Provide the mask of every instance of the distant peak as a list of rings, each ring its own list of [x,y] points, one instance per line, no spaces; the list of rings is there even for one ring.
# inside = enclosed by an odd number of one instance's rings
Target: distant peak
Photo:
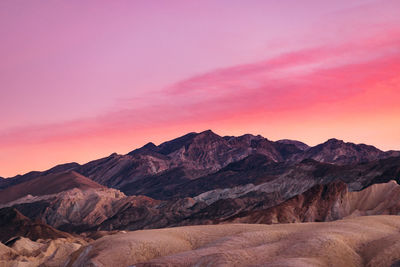
[[[245,134],[237,137],[242,138],[250,138],[254,139],[255,138],[260,138],[258,139],[263,138],[261,135]]]
[[[198,134],[200,135],[218,135],[216,134],[211,130],[209,129],[204,131],[203,131]]]
[[[145,148],[155,148],[156,146],[154,143],[150,142],[146,144],[142,147]]]
[[[331,138],[329,139],[324,143],[345,143],[343,142],[345,141],[341,140],[335,138]]]
[[[159,149],[158,148],[154,143],[150,142],[149,142],[140,148],[134,150],[127,154],[132,156],[139,153],[141,153],[151,151],[155,152]]]
[[[210,130],[208,130],[198,133],[195,139],[196,140],[200,139],[209,140],[213,140],[222,138],[222,137]]]

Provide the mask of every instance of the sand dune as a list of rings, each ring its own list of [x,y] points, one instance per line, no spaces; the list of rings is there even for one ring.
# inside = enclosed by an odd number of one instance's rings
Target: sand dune
[[[72,255],[68,266],[127,266],[131,265],[140,266],[252,266],[257,265],[270,266],[389,266],[400,259],[400,217],[394,216],[380,215],[382,216],[365,216],[332,222],[270,225],[236,224],[180,227],[163,229],[138,231],[107,236],[99,239],[80,249]]]

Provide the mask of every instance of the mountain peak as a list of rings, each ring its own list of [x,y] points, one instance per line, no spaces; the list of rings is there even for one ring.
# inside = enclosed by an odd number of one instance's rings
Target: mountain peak
[[[325,142],[311,148],[307,150],[303,156],[303,158],[311,158],[316,160],[320,162],[330,163],[334,163],[342,165],[345,164],[351,164],[359,162],[365,162],[385,157],[384,153],[378,149],[372,146],[368,146],[363,144],[356,144],[349,142],[345,142],[341,140],[335,138],[331,138]]]
[[[144,148],[155,148],[156,146],[154,143],[150,142],[148,143],[147,144],[142,147]]]
[[[340,140],[335,138],[331,138],[329,139],[324,143],[329,144],[337,144],[346,143],[342,140]]]
[[[199,133],[198,133],[196,137],[214,138],[221,138],[221,136],[220,136],[212,131],[213,130],[206,130],[204,131],[203,131]]]
[[[210,129],[206,130],[205,130],[199,133],[200,134],[216,134]]]
[[[128,155],[130,155],[132,156],[137,154],[144,153],[158,152],[158,148],[154,143],[150,142],[143,146],[128,153]]]
[[[155,152],[160,154],[167,155],[193,142],[197,138],[206,138],[204,139],[211,138],[220,137],[211,130],[211,129],[200,132],[201,133],[191,132],[177,138],[164,142],[158,146],[151,142],[148,143],[142,147],[134,150],[127,155],[133,155],[145,152]]]

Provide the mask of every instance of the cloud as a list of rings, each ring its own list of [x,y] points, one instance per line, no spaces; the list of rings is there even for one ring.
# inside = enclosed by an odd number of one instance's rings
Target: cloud
[[[274,112],[279,116],[279,112],[291,110],[295,112],[302,108],[322,103],[332,103],[361,94],[375,84],[397,78],[400,72],[400,40],[394,35],[390,34],[330,47],[320,47],[287,53],[267,60],[213,71],[178,82],[156,93],[144,94],[124,103],[124,106],[110,112],[95,117],[46,125],[38,125],[9,130],[0,134],[0,143],[3,147],[18,144],[31,143],[62,142],[68,139],[85,139],[102,136],[106,137],[125,131],[142,131],[146,129],[160,129],[174,125],[195,124],[224,119],[247,113],[261,112]]]

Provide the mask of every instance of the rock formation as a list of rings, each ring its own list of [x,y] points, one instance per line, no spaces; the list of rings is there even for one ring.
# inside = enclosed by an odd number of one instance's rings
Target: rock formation
[[[385,214],[396,215],[400,214],[400,187],[395,181],[391,181],[383,184],[375,184],[361,191],[355,192],[348,192],[347,185],[342,182],[336,182],[325,185],[317,185],[313,187],[305,192],[271,208],[254,211],[248,211],[240,213],[226,220],[226,221],[238,223],[264,223],[268,224],[277,223],[312,222],[332,221],[348,217],[352,217],[370,215],[380,215]]]
[[[69,234],[58,230],[50,226],[45,224],[38,221],[35,222],[31,220],[23,215],[17,210],[13,208],[4,208],[0,210],[0,242],[5,243],[9,242],[11,239],[21,237],[26,237],[32,240],[43,239],[71,238],[72,236]]]

